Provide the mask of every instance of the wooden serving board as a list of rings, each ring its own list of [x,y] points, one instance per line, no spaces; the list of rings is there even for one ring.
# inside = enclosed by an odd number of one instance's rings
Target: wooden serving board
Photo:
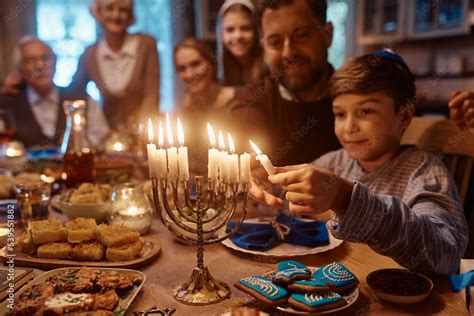
[[[108,268],[127,268],[136,269],[147,265],[155,260],[161,254],[161,245],[158,241],[144,239],[144,246],[140,254],[140,257],[136,259],[127,261],[80,261],[70,260],[50,259],[38,258],[34,256],[20,252],[16,253],[15,256],[8,256],[7,253],[6,247],[2,248],[0,252],[0,257],[4,263],[8,259],[14,258],[16,267],[17,266],[36,268],[44,270],[49,270],[59,268],[75,266],[101,267]]]

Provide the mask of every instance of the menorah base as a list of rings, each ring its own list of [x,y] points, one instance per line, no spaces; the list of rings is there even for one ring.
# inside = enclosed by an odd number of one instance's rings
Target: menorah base
[[[175,287],[174,292],[173,291],[175,299],[182,303],[190,305],[208,305],[217,303],[229,297],[230,295],[230,289],[228,285],[213,278],[206,267],[202,269],[195,267],[190,278],[182,284]]]

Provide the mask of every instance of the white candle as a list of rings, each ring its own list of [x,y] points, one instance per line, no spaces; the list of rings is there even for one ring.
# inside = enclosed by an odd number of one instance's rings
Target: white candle
[[[168,112],[166,115],[167,134],[168,142],[170,147],[167,149],[168,163],[168,180],[172,181],[176,181],[178,178],[178,164],[177,149],[174,145],[173,137]]]
[[[186,146],[184,146],[184,133],[182,125],[180,120],[178,117],[177,124],[178,141],[180,145],[178,149],[178,159],[179,175],[179,179],[182,180],[187,181],[189,178],[189,171],[188,154],[188,150]]]
[[[152,124],[151,119],[148,119],[148,134],[149,142],[147,145],[147,151],[149,170],[150,178],[157,178],[158,176],[158,169],[156,151],[156,146],[153,142],[153,128]]]
[[[167,177],[167,158],[166,151],[163,147],[164,143],[163,128],[161,120],[159,123],[158,137],[158,141],[159,149],[156,150],[157,162],[158,176],[159,174],[160,178],[166,179]]]
[[[250,182],[250,155],[247,153],[243,153],[245,154],[240,155],[240,179],[241,183],[245,184]]]
[[[75,113],[73,117],[73,133],[74,149],[75,151],[79,151],[82,147],[82,145],[80,142],[81,121],[81,116],[79,113]]]
[[[231,135],[228,132],[228,140],[229,144],[230,154],[228,157],[228,167],[229,179],[230,183],[231,183],[235,184],[239,182],[239,171],[238,156],[235,152],[235,146]]]
[[[219,131],[218,135],[220,152],[219,150],[219,163],[218,161],[219,169],[219,176],[221,181],[225,183],[229,182],[228,181],[228,169],[227,158],[228,154],[225,150],[225,143],[223,135],[221,131]]]
[[[261,150],[257,147],[257,145],[250,140],[249,141],[250,143],[257,155],[256,159],[259,161],[269,175],[274,175],[275,173],[274,167],[273,166],[267,155],[264,155]]]
[[[215,135],[212,127],[208,122],[207,124],[208,134],[212,148],[208,150],[208,180],[217,180],[218,176],[218,164],[219,154],[218,150],[214,148],[215,146]]]

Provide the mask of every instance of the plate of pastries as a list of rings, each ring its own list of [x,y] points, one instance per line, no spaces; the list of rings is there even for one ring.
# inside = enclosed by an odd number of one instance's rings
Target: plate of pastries
[[[279,310],[290,314],[311,315],[317,315],[337,312],[347,308],[356,302],[359,295],[358,280],[355,275],[339,262],[334,262],[322,267],[308,267],[294,260],[286,260],[278,263],[274,270],[268,271],[260,275],[251,276],[240,279],[234,286],[240,290],[252,296],[259,301]]]
[[[132,268],[144,266],[157,258],[161,250],[161,246],[158,241],[141,238],[139,233],[133,231],[126,227],[103,224],[97,225],[93,218],[76,218],[63,224],[59,219],[52,219],[29,222],[27,230],[17,237],[15,248],[15,264],[19,266],[26,266],[44,269],[50,269],[69,266],[90,266]],[[8,249],[4,246],[1,255],[5,260],[8,256]]]
[[[52,270],[41,274],[16,293],[13,305],[7,300],[0,305],[0,314],[5,315],[103,315],[119,316],[124,315],[145,282],[146,277],[141,271],[126,269],[98,268],[75,268],[69,267]]]

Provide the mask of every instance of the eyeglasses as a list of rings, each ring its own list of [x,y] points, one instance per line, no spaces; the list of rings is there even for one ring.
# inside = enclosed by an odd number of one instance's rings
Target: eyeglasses
[[[45,54],[45,55],[33,57],[27,57],[23,59],[23,63],[28,64],[26,65],[31,65],[35,64],[40,61],[43,62],[50,62],[54,61],[54,55],[50,54]]]

